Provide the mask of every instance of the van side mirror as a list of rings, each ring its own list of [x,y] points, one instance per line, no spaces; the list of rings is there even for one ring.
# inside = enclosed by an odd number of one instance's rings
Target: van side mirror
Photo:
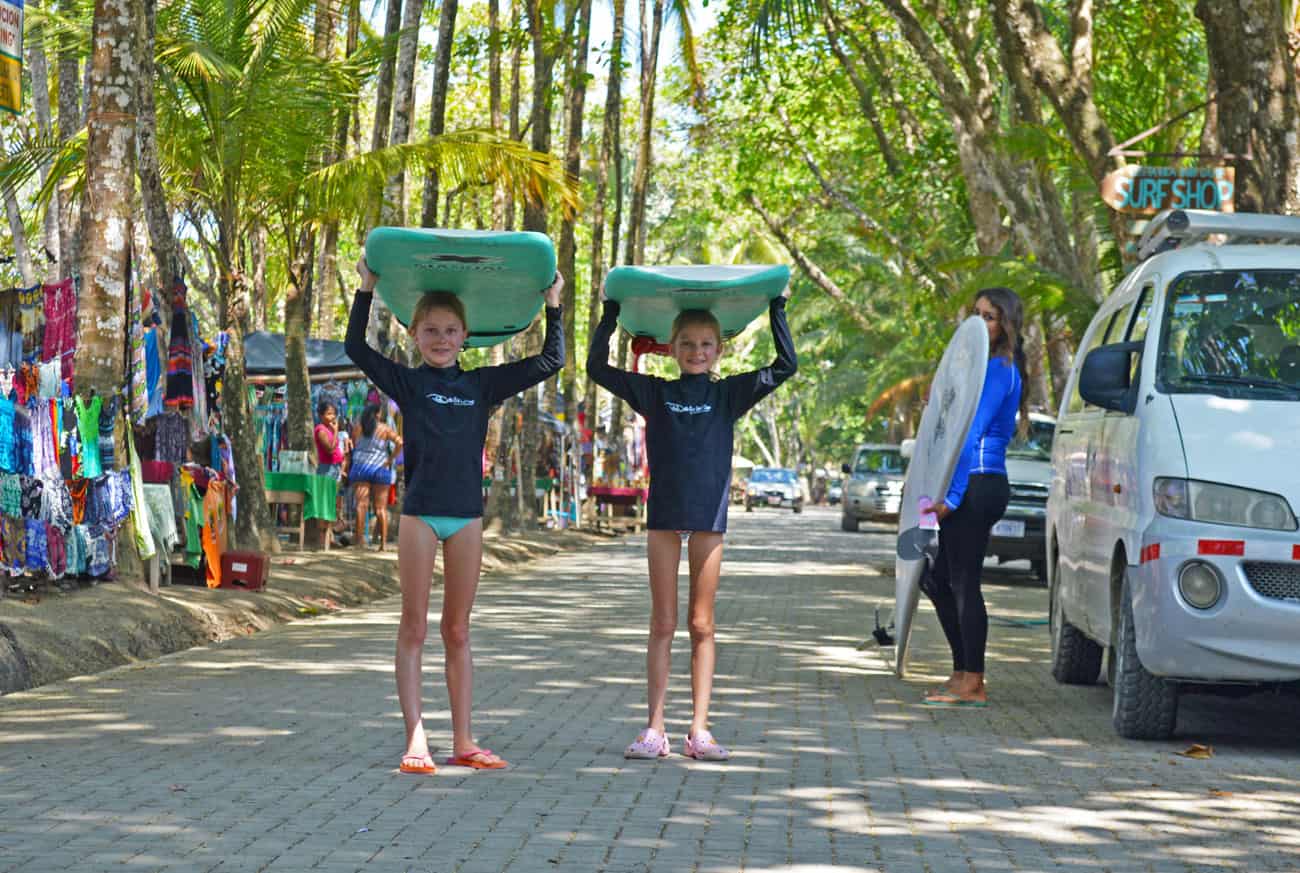
[[[1129,342],[1103,345],[1088,353],[1079,376],[1079,392],[1085,402],[1107,409],[1132,414],[1136,408],[1136,386],[1131,384],[1130,375],[1133,371],[1132,356],[1141,354],[1144,342]]]
[[[916,439],[904,439],[900,444],[900,455],[905,459],[910,459],[913,457],[916,443]]]
[[[852,468],[849,463],[841,463],[841,471],[845,474],[852,475]]]

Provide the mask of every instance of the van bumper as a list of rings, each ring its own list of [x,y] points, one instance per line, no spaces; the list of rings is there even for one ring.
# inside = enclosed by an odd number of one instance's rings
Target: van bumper
[[[1130,568],[1137,650],[1142,664],[1151,674],[1178,680],[1208,682],[1272,682],[1300,680],[1300,560],[1300,532],[1269,531],[1157,518],[1144,533],[1139,565]],[[1202,610],[1189,604],[1179,592],[1179,573],[1195,560],[1214,566],[1223,582],[1220,597],[1213,606]]]

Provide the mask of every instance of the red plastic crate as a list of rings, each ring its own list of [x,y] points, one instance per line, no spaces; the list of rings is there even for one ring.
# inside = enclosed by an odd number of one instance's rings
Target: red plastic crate
[[[269,558],[266,553],[256,552],[232,551],[221,555],[221,587],[249,590],[263,590],[267,583],[269,571]]]

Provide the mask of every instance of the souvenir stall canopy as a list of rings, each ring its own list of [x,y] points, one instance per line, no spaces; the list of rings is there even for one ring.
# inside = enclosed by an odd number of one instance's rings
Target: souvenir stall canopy
[[[283,381],[286,373],[285,338],[283,334],[257,331],[247,334],[244,341],[245,367],[250,382],[263,384]],[[325,381],[329,379],[362,379],[363,375],[345,353],[344,342],[307,337],[306,348],[308,370],[312,381]]]

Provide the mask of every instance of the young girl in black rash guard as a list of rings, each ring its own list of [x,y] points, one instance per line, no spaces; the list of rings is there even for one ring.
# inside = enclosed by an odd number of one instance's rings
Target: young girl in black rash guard
[[[648,563],[652,604],[646,665],[648,702],[648,724],[624,753],[626,758],[659,758],[670,754],[664,712],[672,642],[677,627],[678,577],[682,539],[687,539],[690,581],[688,622],[690,632],[693,718],[683,746],[686,756],[706,760],[726,760],[730,755],[709,732],[708,714],[716,655],[714,637],[714,604],[720,576],[723,536],[726,526],[735,421],[797,371],[796,352],[783,312],[789,287],[769,305],[770,322],[778,357],[767,367],[718,380],[711,372],[722,350],[720,325],[711,312],[696,310],[681,312],[674,322],[670,346],[682,374],[672,381],[619,370],[608,364],[609,344],[621,306],[605,298],[602,318],[593,337],[586,370],[594,381],[622,399],[645,418],[650,481],[648,508]]]
[[[444,587],[441,626],[453,728],[452,765],[499,770],[507,763],[490,750],[477,747],[471,729],[472,665],[469,638],[469,619],[479,578],[482,554],[482,456],[489,416],[497,404],[559,371],[565,361],[559,299],[564,280],[558,275],[546,291],[546,334],[541,354],[505,365],[462,370],[456,360],[468,335],[463,304],[452,293],[430,292],[417,303],[409,328],[423,363],[413,369],[391,361],[365,343],[368,319],[376,279],[363,260],[357,266],[362,281],[353,304],[345,342],[346,353],[383,393],[394,399],[402,410],[406,489],[399,532],[399,571],[402,599],[395,668],[399,699],[405,723],[406,745],[400,772],[429,774],[435,771],[422,722],[421,659],[426,632],[429,594],[438,543],[443,543]]]

